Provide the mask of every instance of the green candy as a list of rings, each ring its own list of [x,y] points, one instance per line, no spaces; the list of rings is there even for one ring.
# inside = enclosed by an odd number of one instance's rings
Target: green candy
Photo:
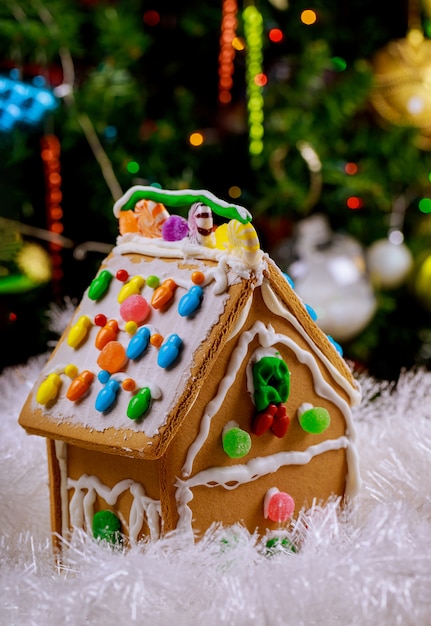
[[[299,422],[304,431],[313,434],[319,434],[325,431],[330,426],[330,415],[327,409],[320,407],[313,407],[299,414]]]
[[[268,556],[271,556],[280,553],[285,552],[289,552],[296,553],[297,549],[291,541],[285,537],[273,537],[266,542],[266,552]]]
[[[151,392],[148,387],[144,387],[134,396],[133,396],[129,402],[127,410],[127,415],[130,419],[135,420],[139,419],[148,409],[150,405],[151,399]]]
[[[96,301],[100,300],[104,296],[108,289],[113,276],[108,270],[102,270],[93,280],[90,285],[89,289],[88,296],[91,300]]]
[[[112,512],[108,510],[103,510],[96,513],[93,518],[92,529],[94,538],[101,541],[106,541],[113,545],[119,545],[122,543],[121,532],[121,523],[118,517]]]
[[[146,280],[146,284],[151,288],[155,289],[159,286],[160,282],[159,278],[157,276],[151,275],[149,276],[148,276]]]
[[[254,364],[253,368],[254,398],[257,411],[262,411],[267,408],[270,404],[277,404],[285,402],[289,396],[290,382],[290,374],[285,361],[275,356],[264,357]]]
[[[245,431],[238,427],[234,427],[223,434],[222,443],[224,451],[230,458],[241,458],[248,454],[251,448],[251,439],[249,434]]]

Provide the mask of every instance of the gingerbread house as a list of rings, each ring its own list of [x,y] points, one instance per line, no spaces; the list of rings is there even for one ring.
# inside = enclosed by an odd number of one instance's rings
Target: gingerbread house
[[[75,527],[106,540],[135,542],[145,537],[157,538],[176,529],[198,537],[215,522],[227,526],[238,523],[262,535],[285,528],[300,509],[337,495],[342,499],[353,495],[359,482],[351,408],[361,398],[358,385],[338,346],[317,327],[312,310],[297,296],[289,280],[261,248],[248,210],[225,202],[205,191],[165,191],[155,187],[135,186],[114,204],[114,214],[119,218],[120,236],[85,293],[70,323],[44,367],[20,414],[20,424],[30,433],[47,438],[53,532],[68,538]],[[188,207],[188,219],[171,213],[176,207]]]

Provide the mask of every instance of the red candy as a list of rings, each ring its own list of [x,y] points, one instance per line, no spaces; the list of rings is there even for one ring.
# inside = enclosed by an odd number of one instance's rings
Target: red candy
[[[268,429],[272,427],[274,421],[274,417],[277,412],[277,405],[271,403],[264,411],[257,413],[254,419],[252,427],[252,431],[254,435],[260,436],[265,433]]]
[[[107,319],[106,315],[102,314],[97,314],[94,319],[95,326],[96,325],[102,327],[106,325]]]
[[[125,299],[120,306],[120,314],[123,320],[127,322],[129,321],[133,321],[140,325],[148,316],[150,312],[150,306],[144,297],[139,294],[134,294]]]
[[[126,282],[128,279],[129,275],[126,269],[121,269],[117,271],[116,276],[117,279],[122,282]]]
[[[274,421],[272,425],[271,429],[273,433],[276,437],[281,438],[285,435],[288,429],[290,424],[290,420],[286,412],[286,407],[282,404],[277,407],[277,412],[274,418]]]

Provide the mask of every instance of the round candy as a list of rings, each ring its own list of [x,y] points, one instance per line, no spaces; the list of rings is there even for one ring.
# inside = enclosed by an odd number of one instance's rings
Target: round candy
[[[330,426],[330,415],[327,409],[320,407],[312,407],[298,414],[300,424],[304,431],[313,434],[319,434],[325,431]]]
[[[149,276],[148,276],[146,280],[146,284],[151,288],[155,289],[159,286],[160,282],[159,278],[157,276],[151,275]]]
[[[134,321],[127,321],[125,325],[125,330],[129,335],[133,335],[136,333],[138,326],[136,322]]]
[[[72,379],[76,377],[78,374],[78,369],[76,365],[72,364],[69,364],[65,367],[64,372],[68,377]]]
[[[102,314],[97,314],[94,319],[95,326],[96,325],[100,327],[104,327],[105,326],[107,322],[107,318],[106,315]]]
[[[128,270],[123,269],[119,269],[116,274],[116,278],[121,282],[126,282],[128,279],[129,275],[127,271]]]
[[[245,431],[238,427],[233,427],[223,434],[222,443],[224,452],[231,458],[242,458],[250,452],[251,446],[251,439],[249,434]]]
[[[159,348],[162,344],[164,340],[163,336],[162,335],[158,333],[153,333],[155,334],[151,335],[150,340],[151,345],[157,348]]]
[[[132,321],[138,324],[142,323],[148,316],[150,312],[150,308],[148,303],[145,298],[139,294],[134,294],[125,299],[120,306],[120,314],[123,320],[127,322]]]
[[[295,504],[293,498],[285,492],[282,492],[276,489],[269,490],[265,499],[265,517],[268,518],[272,521],[280,523],[288,521],[291,517],[295,508]]]
[[[121,523],[118,517],[112,512],[108,510],[103,510],[96,513],[93,518],[92,528],[94,539],[103,540],[115,545],[121,544]]]
[[[128,361],[126,354],[125,349],[121,343],[117,341],[111,341],[105,345],[100,354],[97,360],[98,365],[103,369],[108,371],[111,374],[115,373],[121,370]]]
[[[199,271],[194,271],[191,276],[191,279],[194,284],[199,285],[203,283],[205,279],[205,276],[203,272]]]
[[[122,384],[122,388],[126,391],[132,391],[136,388],[136,384],[134,380],[131,378],[127,378],[123,380]]]

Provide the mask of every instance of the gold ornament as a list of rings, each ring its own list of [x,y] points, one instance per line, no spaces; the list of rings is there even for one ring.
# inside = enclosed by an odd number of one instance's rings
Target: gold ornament
[[[387,47],[377,53],[374,60],[375,82],[371,95],[371,101],[377,112],[386,120],[394,124],[419,128],[431,129],[431,41],[424,38],[419,30],[414,29],[409,32],[407,38],[396,41],[390,42]]]
[[[409,29],[406,38],[392,41],[375,55],[372,63],[374,72],[374,84],[370,96],[371,104],[382,119],[395,125],[417,128],[423,131],[423,136],[431,135],[431,40],[425,38],[420,26],[419,7],[415,5],[410,7]]]

